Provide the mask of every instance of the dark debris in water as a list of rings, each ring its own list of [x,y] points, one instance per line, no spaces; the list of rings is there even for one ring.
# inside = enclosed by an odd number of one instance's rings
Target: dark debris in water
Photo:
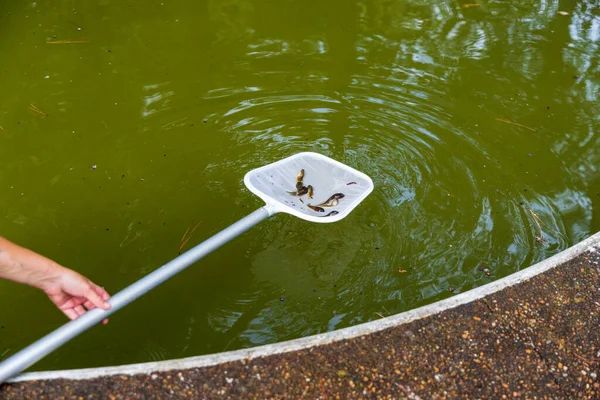
[[[479,265],[477,269],[482,272],[487,276],[491,276],[491,270],[482,265]]]

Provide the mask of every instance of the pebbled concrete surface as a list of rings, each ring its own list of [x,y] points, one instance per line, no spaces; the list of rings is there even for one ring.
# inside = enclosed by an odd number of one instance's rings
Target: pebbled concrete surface
[[[0,399],[162,399],[167,398],[222,399],[295,399],[300,398],[323,399],[494,399],[511,398],[564,399],[600,399],[600,255],[595,251],[590,251],[525,282],[480,299],[434,315],[364,336],[293,352],[220,364],[216,366],[130,376],[121,375],[85,380],[67,380],[29,381],[0,385]]]

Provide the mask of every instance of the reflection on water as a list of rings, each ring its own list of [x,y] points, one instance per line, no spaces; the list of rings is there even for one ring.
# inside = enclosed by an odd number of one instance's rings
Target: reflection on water
[[[174,91],[165,91],[161,90],[161,87],[168,87],[168,82],[161,85],[157,84],[147,85],[143,88],[148,94],[144,96],[143,102],[144,104],[141,113],[141,117],[144,118],[148,117],[158,112],[169,110],[169,97],[174,96]],[[166,125],[173,124],[170,123]]]
[[[65,47],[25,78],[29,89],[14,84],[0,104],[0,157],[5,161],[0,173],[2,187],[14,185],[14,177],[47,179],[51,185],[77,187],[80,209],[61,209],[59,195],[52,194],[45,205],[16,195],[25,189],[17,187],[0,201],[9,235],[25,238],[40,229],[31,218],[31,208],[49,225],[63,217],[69,221],[54,227],[68,241],[76,241],[83,224],[71,214],[89,215],[88,205],[100,220],[88,218],[87,233],[108,248],[122,249],[111,259],[95,260],[86,248],[56,255],[89,268],[90,275],[102,268],[116,291],[174,256],[178,238],[193,219],[205,221],[193,240],[199,242],[259,205],[240,182],[247,170],[301,151],[319,151],[367,173],[375,181],[375,191],[346,221],[322,227],[279,215],[186,272],[187,279],[175,280],[142,300],[105,332],[64,350],[62,358],[50,358],[45,366],[55,368],[157,360],[259,345],[337,329],[417,307],[490,282],[549,257],[592,234],[600,228],[599,157],[600,30],[599,3],[592,1],[487,2],[476,6],[450,1],[257,1],[202,1],[192,6],[137,3],[132,10],[114,3],[80,9],[91,44],[86,48]],[[73,143],[63,149],[50,148],[40,134],[40,148],[17,149],[22,120],[31,136],[43,128],[53,132],[56,143]],[[80,359],[77,350],[93,340],[104,341],[118,330],[126,337],[104,354],[96,349],[97,362]],[[107,173],[71,179],[53,171],[67,165],[59,157],[87,166],[92,157]],[[59,104],[39,102],[50,115],[57,115],[57,126],[25,114],[20,107],[41,94]],[[147,314],[161,319],[164,327],[152,332],[140,331],[135,322]],[[35,17],[41,22],[72,18],[70,9],[55,9]],[[44,25],[39,34],[73,38],[73,31]],[[89,84],[73,87],[66,71],[88,68],[78,79]],[[32,154],[49,163],[47,177],[27,160]],[[93,110],[83,105],[94,93],[104,93]],[[13,349],[28,343],[13,336],[3,339]],[[0,40],[0,50],[13,55],[19,51]],[[28,9],[1,18],[25,19]],[[117,22],[118,37],[106,27],[106,21]],[[108,223],[113,237],[98,235]],[[43,333],[46,326],[33,330],[29,340]],[[10,316],[13,327],[23,322],[16,315]],[[15,61],[6,68],[11,74],[20,64]],[[77,130],[90,136],[71,136]]]

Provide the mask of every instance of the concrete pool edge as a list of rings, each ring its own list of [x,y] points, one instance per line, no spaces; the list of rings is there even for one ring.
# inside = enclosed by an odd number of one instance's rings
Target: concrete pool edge
[[[428,317],[480,299],[509,287],[517,285],[573,259],[588,251],[594,251],[600,249],[600,232],[549,258],[506,277],[438,302],[382,319],[326,333],[288,341],[246,349],[214,354],[157,362],[143,363],[109,367],[23,373],[7,382],[16,382],[59,379],[82,380],[119,375],[150,374],[156,372],[208,367],[239,360],[252,359],[273,355],[297,351],[366,335]]]

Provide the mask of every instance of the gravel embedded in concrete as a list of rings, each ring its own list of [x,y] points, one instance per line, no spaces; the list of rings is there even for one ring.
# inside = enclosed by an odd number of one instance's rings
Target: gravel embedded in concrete
[[[227,363],[211,367],[128,376],[123,375],[77,381],[71,380],[29,381],[0,386],[0,399],[44,398],[59,399],[93,399],[218,398],[232,399],[247,398],[287,399],[291,398],[334,399],[395,399],[399,398],[418,399],[485,399],[522,398],[561,399],[567,398],[600,399],[600,258],[597,252],[589,252],[522,283],[486,297],[438,314],[368,335],[294,352]]]

